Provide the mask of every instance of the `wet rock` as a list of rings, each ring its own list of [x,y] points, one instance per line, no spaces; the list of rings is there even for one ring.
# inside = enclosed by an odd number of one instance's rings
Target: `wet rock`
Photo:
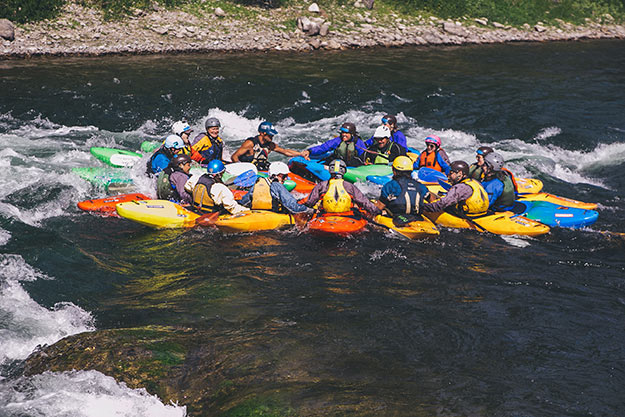
[[[15,38],[15,31],[14,26],[10,20],[6,19],[0,19],[0,37],[4,39],[9,41],[13,41]]]

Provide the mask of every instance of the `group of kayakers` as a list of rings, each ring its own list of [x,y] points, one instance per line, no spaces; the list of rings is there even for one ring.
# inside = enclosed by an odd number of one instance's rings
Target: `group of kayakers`
[[[484,146],[476,150],[476,162],[469,166],[465,161],[450,161],[438,136],[427,136],[424,141],[426,148],[419,154],[408,149],[405,135],[398,129],[395,115],[385,115],[371,137],[365,141],[360,137],[354,123],[346,122],[339,127],[339,135],[321,144],[302,151],[283,148],[272,141],[278,132],[270,122],[261,122],[257,135],[246,139],[237,151],[232,154],[231,162],[252,162],[260,171],[267,171],[267,177],[259,176],[246,194],[237,201],[232,191],[222,181],[225,168],[223,157],[224,142],[219,135],[222,123],[215,117],[207,118],[204,131],[190,140],[192,129],[185,121],[173,123],[172,132],[148,161],[147,172],[151,175],[158,175],[157,192],[159,198],[172,199],[208,211],[224,210],[232,214],[251,209],[296,213],[310,212],[315,207],[327,212],[347,212],[355,205],[372,215],[380,214],[383,210],[393,216],[396,225],[408,223],[423,211],[434,212],[449,210],[460,216],[477,216],[488,212],[510,210],[515,203],[515,178],[504,167],[504,158],[490,147]],[[307,160],[319,159],[327,165],[331,178],[317,184],[302,205],[283,185],[291,171],[284,162],[269,162],[269,154],[274,151],[289,157],[301,156]],[[372,164],[392,165],[393,178],[383,186],[378,200],[372,203],[355,185],[342,180],[347,168]],[[445,173],[451,186],[442,197],[430,194],[427,188],[414,177],[413,171],[423,167]],[[208,171],[189,188],[191,161],[206,165]]]

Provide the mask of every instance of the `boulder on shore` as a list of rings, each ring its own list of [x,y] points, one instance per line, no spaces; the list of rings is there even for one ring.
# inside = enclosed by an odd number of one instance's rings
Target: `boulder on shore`
[[[14,26],[10,20],[6,19],[0,19],[0,37],[6,40],[13,41],[15,38],[15,30]]]

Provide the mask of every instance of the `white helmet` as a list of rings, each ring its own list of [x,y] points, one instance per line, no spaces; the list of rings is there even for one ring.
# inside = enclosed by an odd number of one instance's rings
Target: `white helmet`
[[[391,136],[391,132],[388,126],[384,125],[380,125],[376,130],[374,134],[374,138],[390,138]]]
[[[281,174],[287,175],[291,172],[290,171],[286,163],[282,162],[272,162],[269,167],[268,174],[271,178],[271,176],[275,176]]]
[[[183,121],[176,121],[172,126],[172,132],[177,135],[181,137],[182,133],[186,132],[190,133],[192,129],[191,128],[189,124]]]
[[[164,147],[167,148],[181,149],[184,148],[184,144],[182,140],[179,136],[175,135],[172,134],[167,136],[164,143]]]

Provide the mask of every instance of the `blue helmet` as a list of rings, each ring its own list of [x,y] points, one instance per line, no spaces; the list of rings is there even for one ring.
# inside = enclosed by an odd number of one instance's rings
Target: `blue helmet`
[[[258,130],[260,132],[265,133],[271,136],[274,136],[278,134],[277,130],[276,132],[271,122],[265,121],[259,125]]]
[[[207,171],[209,175],[216,175],[224,172],[225,171],[225,167],[222,161],[216,159],[211,161],[210,161],[208,165],[207,166]]]

